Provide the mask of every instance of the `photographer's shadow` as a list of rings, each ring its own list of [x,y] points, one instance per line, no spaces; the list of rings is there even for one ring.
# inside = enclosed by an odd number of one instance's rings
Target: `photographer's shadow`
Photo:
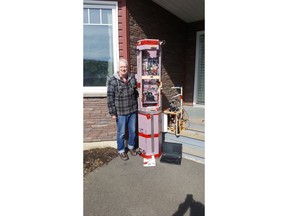
[[[179,205],[178,210],[172,215],[175,216],[183,216],[190,208],[190,216],[203,216],[205,215],[204,210],[205,209],[203,204],[194,200],[192,194],[188,194],[186,197],[185,201]]]

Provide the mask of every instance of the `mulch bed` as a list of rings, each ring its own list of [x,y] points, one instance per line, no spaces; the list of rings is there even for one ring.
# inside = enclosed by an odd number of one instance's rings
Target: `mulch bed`
[[[84,172],[84,177],[88,174],[93,171],[99,167],[103,166],[104,164],[108,164],[111,160],[117,157],[118,155],[117,149],[111,147],[107,147],[105,148],[97,148],[89,150],[85,150],[83,153],[84,159],[84,169],[83,174]]]

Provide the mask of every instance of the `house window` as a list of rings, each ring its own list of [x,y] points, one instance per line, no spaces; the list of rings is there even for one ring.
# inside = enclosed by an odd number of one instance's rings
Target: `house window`
[[[117,67],[116,63],[119,55],[118,48],[118,25],[117,2],[93,1],[84,1],[83,16],[83,34],[84,32],[83,41],[83,81],[84,93],[102,93],[106,92],[106,88],[107,78],[113,74]]]
[[[195,73],[195,80],[194,99],[194,105],[205,105],[205,35],[204,31],[200,31],[202,32],[197,32],[196,51]]]

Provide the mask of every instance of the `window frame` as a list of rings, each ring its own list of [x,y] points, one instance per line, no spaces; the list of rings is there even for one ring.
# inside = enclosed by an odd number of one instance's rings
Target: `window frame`
[[[108,9],[112,9],[112,21],[113,47],[113,57],[114,62],[113,67],[113,72],[117,70],[117,64],[119,57],[119,46],[118,37],[119,39],[118,32],[118,1],[102,1],[84,0],[83,3],[83,9],[86,8],[93,8]],[[83,90],[84,97],[96,97],[94,96],[101,97],[106,97],[107,95],[107,86],[93,87],[89,86],[89,87],[82,86]],[[83,69],[82,72],[82,84],[84,79],[83,74]],[[82,26],[84,26],[84,22],[82,22]],[[84,36],[84,31],[83,33],[83,38]]]

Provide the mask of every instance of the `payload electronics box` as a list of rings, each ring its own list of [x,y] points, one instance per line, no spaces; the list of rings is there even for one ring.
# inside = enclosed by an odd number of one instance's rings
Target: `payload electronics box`
[[[139,93],[138,104],[138,123],[139,147],[142,153],[141,156],[148,158],[153,156],[156,158],[161,155],[162,143],[162,104],[161,89],[162,85],[161,78],[161,42],[157,39],[145,39],[137,41],[137,84]]]

